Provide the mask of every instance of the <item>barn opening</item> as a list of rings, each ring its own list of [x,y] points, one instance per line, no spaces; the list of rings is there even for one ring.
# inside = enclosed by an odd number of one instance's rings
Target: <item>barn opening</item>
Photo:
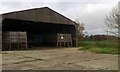
[[[27,46],[28,48],[35,47],[52,46],[52,47],[55,46],[53,47],[60,46],[76,46],[76,28],[74,22],[72,23],[73,22],[68,20],[70,19],[64,18],[65,17],[60,15],[60,16],[59,18],[59,14],[54,13],[54,12],[53,10],[53,14],[55,14],[55,16],[53,15],[52,17],[50,11],[48,10],[51,10],[47,8],[48,13],[47,17],[50,17],[46,19],[46,18],[46,14],[44,15],[45,17],[41,17],[40,16],[40,20],[38,20],[39,18],[37,15],[37,19],[33,20],[32,19],[34,16],[36,19],[36,15],[33,15],[30,20],[29,18],[29,15],[26,16],[28,16],[25,20],[24,17],[26,14],[24,15],[21,14],[23,13],[22,12],[26,12],[26,13],[28,12],[24,11],[23,10],[21,13],[17,12],[16,13],[14,18],[14,13],[9,13],[11,14],[9,17],[9,14],[5,14],[3,15],[2,26],[2,30],[3,34],[5,32],[26,32],[27,36]],[[18,15],[20,14],[23,16],[20,17],[16,15]],[[32,10],[27,10],[29,11],[28,14],[29,12],[30,14]],[[31,13],[36,14],[34,10],[33,12]],[[41,11],[40,9],[39,13]],[[13,17],[10,16],[13,15]],[[42,18],[44,19],[42,20],[41,18]],[[57,18],[57,20],[54,19]],[[45,7],[44,9],[46,9]],[[42,11],[44,11],[43,9]],[[63,19],[63,23],[62,21]]]

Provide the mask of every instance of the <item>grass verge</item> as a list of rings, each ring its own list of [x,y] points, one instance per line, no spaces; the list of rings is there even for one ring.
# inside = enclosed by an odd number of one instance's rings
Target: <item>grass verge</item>
[[[82,41],[81,43],[80,41],[80,46],[82,46],[82,48],[80,48],[80,50],[85,51],[89,51],[97,53],[110,54],[116,54],[120,53],[118,49],[118,42],[104,41]]]

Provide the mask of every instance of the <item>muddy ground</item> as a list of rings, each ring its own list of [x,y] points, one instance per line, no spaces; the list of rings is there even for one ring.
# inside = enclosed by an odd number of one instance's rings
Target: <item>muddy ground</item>
[[[105,70],[118,70],[118,55],[106,54],[100,54],[89,52],[87,52],[79,51],[79,48],[62,48],[52,49],[46,48],[48,49],[41,49],[43,50],[39,49],[30,50],[18,51],[4,51],[0,53],[1,56],[2,54],[2,69],[5,70],[102,70],[100,69]]]

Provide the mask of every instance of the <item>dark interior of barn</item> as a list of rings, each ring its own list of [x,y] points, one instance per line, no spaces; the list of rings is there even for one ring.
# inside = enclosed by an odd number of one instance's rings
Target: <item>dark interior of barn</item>
[[[75,29],[74,25],[61,24],[51,23],[40,22],[30,21],[21,20],[13,19],[4,19],[2,22],[3,26],[2,24],[2,29],[3,33],[5,31],[26,31],[27,33],[27,37],[28,47],[31,48],[29,47],[40,46],[38,47],[43,46],[56,46],[56,42],[55,41],[57,33],[67,34],[71,34],[72,36],[72,40],[75,34]],[[53,36],[52,38],[49,36]]]

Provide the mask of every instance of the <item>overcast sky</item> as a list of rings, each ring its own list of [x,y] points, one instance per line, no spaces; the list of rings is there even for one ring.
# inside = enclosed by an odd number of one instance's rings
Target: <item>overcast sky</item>
[[[91,35],[92,34],[105,34],[106,25],[104,23],[105,16],[107,15],[114,6],[117,6],[119,0],[39,0],[41,1],[37,0],[36,1],[34,0],[24,0],[24,2],[21,0],[15,1],[17,0],[12,0],[10,3],[10,0],[1,0],[0,5],[0,14],[16,11],[28,9],[35,8],[46,7],[46,6],[52,9],[69,18],[74,21],[77,19],[81,22],[83,22],[85,25],[85,29],[86,27],[87,34]]]

